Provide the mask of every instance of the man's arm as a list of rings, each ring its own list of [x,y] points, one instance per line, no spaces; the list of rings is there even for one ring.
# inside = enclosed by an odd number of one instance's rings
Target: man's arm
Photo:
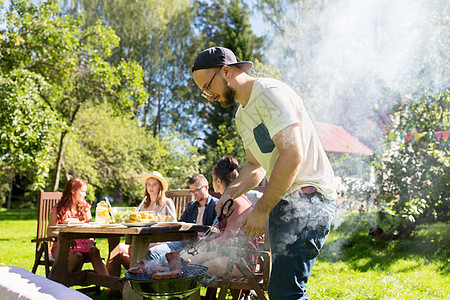
[[[252,154],[247,148],[246,150],[247,162],[241,170],[237,178],[227,186],[226,190],[225,190],[216,206],[216,212],[220,214],[220,210],[223,205],[225,201],[231,198],[234,199],[242,195],[246,192],[250,190],[259,184],[264,177],[265,171],[257,161]]]
[[[189,218],[191,213],[192,213],[190,205],[190,203],[188,203],[186,208],[184,212],[182,214],[179,220],[181,222],[190,222],[190,219]]]
[[[289,126],[282,130],[273,137],[273,141],[279,152],[279,156],[275,164],[268,184],[262,197],[260,198],[251,212],[242,222],[241,228],[245,228],[244,232],[246,236],[256,237],[260,236],[264,233],[268,223],[269,215],[272,210],[279,202],[291,186],[294,181],[301,162],[303,158],[301,150],[302,144],[300,128],[298,124]]]

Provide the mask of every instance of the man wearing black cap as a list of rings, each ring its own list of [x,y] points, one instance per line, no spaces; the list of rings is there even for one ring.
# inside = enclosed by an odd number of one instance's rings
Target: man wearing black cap
[[[226,199],[237,197],[254,188],[265,176],[268,183],[264,193],[241,225],[246,235],[252,237],[262,236],[269,224],[269,236],[273,257],[272,271],[269,288],[270,299],[307,299],[306,285],[315,260],[329,232],[336,205],[336,194],[334,183],[333,171],[307,112],[300,97],[287,85],[277,80],[268,78],[255,78],[245,73],[252,68],[253,64],[247,61],[238,62],[232,50],[221,47],[212,47],[201,52],[197,57],[192,68],[194,80],[202,91],[202,96],[211,101],[219,101],[223,107],[233,106],[235,100],[240,104],[236,114],[236,125],[239,134],[242,138],[247,158],[247,162],[234,182],[229,185],[216,206],[218,213]]]

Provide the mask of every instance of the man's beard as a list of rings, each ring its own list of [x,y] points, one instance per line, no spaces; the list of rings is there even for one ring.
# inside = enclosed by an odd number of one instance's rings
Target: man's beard
[[[205,201],[205,198],[203,194],[202,197],[201,195],[199,199],[197,199],[197,203],[198,201],[199,203],[203,201],[204,199]]]
[[[222,102],[220,102],[222,107],[230,107],[234,105],[235,101],[236,89],[230,86],[229,87],[229,83],[226,83],[224,88],[224,92],[223,95],[224,101]]]

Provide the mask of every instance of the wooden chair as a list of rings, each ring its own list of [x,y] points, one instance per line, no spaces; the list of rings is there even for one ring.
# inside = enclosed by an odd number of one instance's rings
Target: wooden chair
[[[38,210],[38,217],[37,232],[36,239],[33,239],[32,242],[36,243],[35,260],[32,270],[32,273],[36,273],[36,271],[39,265],[45,266],[45,274],[48,279],[50,270],[50,266],[54,263],[50,258],[49,251],[53,243],[56,239],[53,237],[47,237],[47,230],[51,208],[58,203],[62,196],[62,192],[45,192],[41,190],[40,194]]]
[[[50,259],[50,255],[49,252],[53,243],[57,239],[54,237],[48,237],[47,232],[50,214],[52,207],[58,203],[62,196],[62,192],[45,192],[41,190],[40,193],[38,211],[38,216],[37,237],[31,241],[36,243],[35,261],[31,272],[35,274],[39,265],[45,266],[45,274],[48,279],[51,267],[53,264],[53,259]],[[84,293],[95,292],[97,295],[100,294],[100,286],[92,286],[94,287],[89,287],[77,289],[79,291]]]
[[[188,203],[194,199],[192,195],[189,193],[189,189],[180,189],[178,190],[170,190],[166,191],[166,197],[171,198],[173,201],[175,205],[177,219],[178,217],[179,219],[186,208]]]

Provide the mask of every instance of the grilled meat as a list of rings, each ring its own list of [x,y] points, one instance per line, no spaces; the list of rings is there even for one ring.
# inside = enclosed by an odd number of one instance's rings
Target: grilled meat
[[[165,254],[169,266],[169,270],[172,271],[179,269],[181,269],[183,266],[182,259],[181,261],[180,253],[177,251],[173,252],[170,252]]]
[[[158,273],[156,273],[152,275],[152,279],[157,280],[171,279],[175,279],[181,277],[182,273],[181,269],[176,269],[176,270],[164,272]]]

